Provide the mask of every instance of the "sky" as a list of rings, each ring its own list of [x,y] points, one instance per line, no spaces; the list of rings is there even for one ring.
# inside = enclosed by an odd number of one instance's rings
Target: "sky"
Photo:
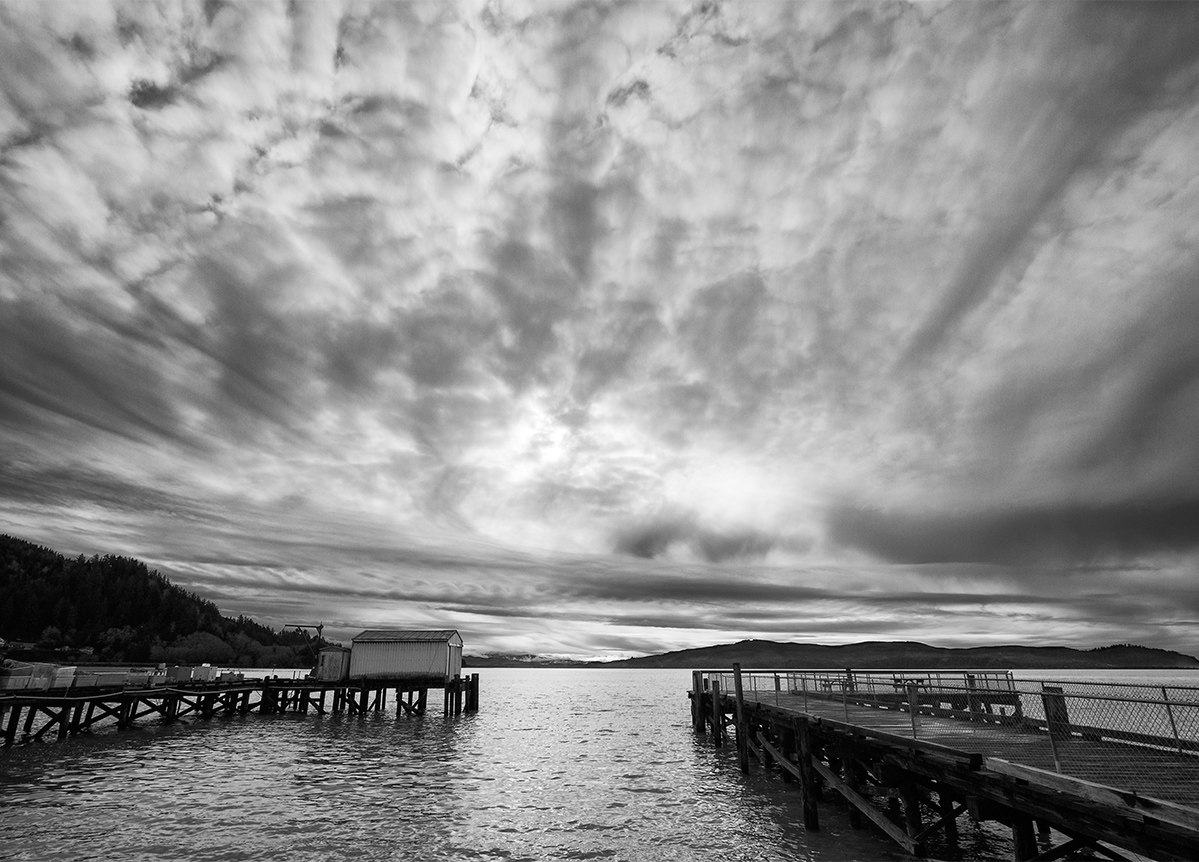
[[[901,639],[957,647],[1015,643],[1092,647],[1129,642],[1199,654],[1199,3],[739,2],[37,2],[0,0],[0,530],[67,553],[132,555],[222,608],[273,625],[324,622],[326,635],[346,641],[363,628],[457,628],[468,652],[615,658],[752,638],[830,644]]]

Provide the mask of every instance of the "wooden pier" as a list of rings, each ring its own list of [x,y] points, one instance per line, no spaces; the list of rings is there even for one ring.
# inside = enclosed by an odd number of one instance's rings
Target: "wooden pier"
[[[99,724],[115,725],[118,730],[130,729],[137,720],[155,716],[165,724],[192,718],[206,719],[241,714],[361,714],[386,709],[389,690],[395,695],[397,717],[426,713],[430,689],[444,690],[443,712],[446,716],[479,710],[479,674],[446,680],[422,678],[374,678],[327,681],[311,679],[271,679],[213,682],[169,683],[154,685],[54,689],[0,694],[0,739],[5,747],[24,742],[63,740],[74,734],[86,733]]]
[[[1003,671],[744,671],[734,664],[733,671],[694,671],[691,697],[693,728],[710,734],[714,744],[736,743],[741,769],[748,773],[751,762],[778,770],[783,781],[794,783],[801,795],[806,829],[819,829],[819,804],[834,792],[846,801],[851,827],[864,828],[867,820],[914,856],[925,857],[931,843],[952,848],[958,841],[958,818],[965,814],[977,821],[999,821],[1011,828],[1015,860],[1056,860],[1083,849],[1114,860],[1127,858],[1120,849],[1161,860],[1199,859],[1199,689],[1071,683],[1022,683]]]

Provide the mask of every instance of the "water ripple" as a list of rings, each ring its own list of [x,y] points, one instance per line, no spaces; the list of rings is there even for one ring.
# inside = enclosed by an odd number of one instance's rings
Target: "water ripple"
[[[768,775],[741,776],[728,751],[714,750],[690,731],[686,671],[484,670],[481,713],[447,719],[436,713],[417,719],[388,713],[363,716],[239,716],[180,726],[143,725],[129,732],[104,732],[59,744],[28,746],[0,753],[0,794],[5,806],[0,828],[0,858],[24,862],[92,857],[132,860],[244,860],[286,856],[290,860],[500,860],[597,859],[642,860],[841,860],[904,857],[877,834],[838,829],[833,818],[821,833],[805,833],[796,792]]]

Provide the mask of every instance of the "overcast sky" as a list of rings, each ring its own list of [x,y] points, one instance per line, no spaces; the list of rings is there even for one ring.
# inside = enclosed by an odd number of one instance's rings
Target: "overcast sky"
[[[1132,643],[1199,651],[1199,4],[731,2],[103,3],[0,2],[0,530],[65,552],[134,555],[222,608],[273,624],[323,622],[336,639],[369,627],[458,628],[468,650],[613,657],[757,637],[828,644],[892,638],[944,645]]]

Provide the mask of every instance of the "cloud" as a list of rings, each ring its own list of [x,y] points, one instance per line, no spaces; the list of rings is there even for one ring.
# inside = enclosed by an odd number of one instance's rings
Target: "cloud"
[[[1164,553],[1188,551],[1199,547],[1199,499],[1131,501],[1105,505],[1083,503],[1045,507],[968,512],[885,512],[849,507],[830,513],[831,539],[846,546],[863,550],[893,562],[910,563],[969,562],[1022,563],[1031,561],[1088,562],[1112,558],[1125,560]]]
[[[1164,4],[1152,6],[1071,7],[1064,6],[1022,8],[1013,23],[1016,33],[1045,29],[1053,36],[1032,41],[1034,79],[1018,69],[981,67],[980,74],[994,74],[997,80],[971,82],[1000,92],[988,93],[989,109],[1001,111],[1001,116],[982,117],[981,126],[1000,135],[992,144],[1007,148],[997,167],[1004,172],[1003,182],[990,197],[982,226],[968,246],[933,312],[923,319],[911,339],[908,356],[919,356],[934,348],[962,319],[991,293],[1002,269],[1011,264],[1031,230],[1098,149],[1143,114],[1159,110],[1173,96],[1160,94],[1172,77],[1199,61],[1199,13],[1185,5]],[[1052,75],[1057,86],[1044,87],[1045,74]]]
[[[244,611],[321,609],[347,628],[397,619],[474,629],[492,645],[559,652],[809,631],[849,637],[912,629],[942,638],[1033,637],[1051,620],[1077,642],[1121,632],[1120,593],[1144,597],[1126,631],[1184,640],[1180,575],[1195,551],[1187,520],[1197,498],[1195,318],[1199,17],[1189,4],[586,4],[217,3],[159,6],[0,3],[0,516],[10,528],[69,551],[136,553]]]
[[[775,545],[775,537],[746,526],[724,528],[702,525],[693,514],[682,512],[666,512],[643,521],[625,523],[615,536],[614,547],[617,553],[649,559],[665,555],[676,545],[686,545],[700,558],[715,563],[738,559],[761,558]]]

